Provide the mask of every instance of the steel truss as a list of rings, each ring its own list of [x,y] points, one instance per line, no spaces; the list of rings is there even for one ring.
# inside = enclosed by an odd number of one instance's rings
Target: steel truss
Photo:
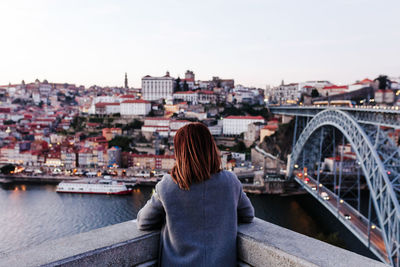
[[[308,170],[317,170],[317,178],[320,183],[321,152],[323,148],[323,140],[329,137],[329,128],[334,128],[340,131],[343,136],[343,140],[339,140],[339,143],[344,144],[344,137],[349,142],[356,155],[359,168],[364,175],[370,192],[370,198],[374,207],[385,245],[389,263],[393,266],[399,266],[400,254],[400,207],[399,203],[400,189],[400,150],[388,136],[382,127],[369,124],[360,124],[348,113],[342,110],[334,109],[326,109],[316,115],[309,121],[301,132],[293,149],[290,162],[288,177],[293,177],[293,171],[295,165],[307,166]],[[343,183],[342,176],[343,166],[339,167],[339,185],[338,192],[333,191],[340,196],[342,195],[340,191],[340,183]],[[303,126],[305,119],[300,119],[296,118],[296,127]],[[358,173],[357,183],[359,191],[360,179]],[[335,147],[335,140],[333,140],[333,147]],[[336,183],[336,172],[334,182]],[[369,219],[371,213],[369,209]],[[334,148],[332,153],[335,155]]]
[[[378,125],[391,127],[400,128],[400,110],[387,109],[381,108],[367,108],[361,107],[357,108],[343,107],[335,107],[338,109],[348,112],[357,122]],[[278,106],[276,107],[271,107],[269,108],[272,113],[277,114],[293,116],[313,117],[317,114],[326,109],[326,107],[308,106]]]

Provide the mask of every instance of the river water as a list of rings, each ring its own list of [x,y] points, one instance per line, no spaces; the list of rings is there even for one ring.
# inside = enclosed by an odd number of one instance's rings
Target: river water
[[[0,253],[5,253],[25,247],[36,245],[48,240],[59,238],[126,221],[136,218],[137,213],[150,197],[152,193],[152,187],[136,187],[132,195],[118,196],[83,194],[61,194],[55,192],[55,185],[15,184],[0,187]],[[308,195],[289,196],[285,197],[269,195],[249,195],[256,212],[256,216],[264,220],[313,237],[318,237],[345,248],[369,257],[374,257],[348,230],[317,201]]]

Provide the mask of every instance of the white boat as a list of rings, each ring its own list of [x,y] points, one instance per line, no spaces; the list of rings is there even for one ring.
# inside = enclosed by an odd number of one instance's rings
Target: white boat
[[[56,192],[65,193],[79,193],[100,194],[128,194],[132,192],[134,185],[127,185],[123,182],[119,182],[108,179],[81,179],[83,180],[68,181],[64,181],[58,184],[57,189],[56,187]]]

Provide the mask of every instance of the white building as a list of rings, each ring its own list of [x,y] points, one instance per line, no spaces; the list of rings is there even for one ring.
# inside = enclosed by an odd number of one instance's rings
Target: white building
[[[175,136],[176,133],[179,129],[187,124],[191,123],[190,121],[186,120],[172,120],[174,121],[170,121],[170,136]]]
[[[226,135],[239,135],[244,132],[247,132],[249,124],[257,122],[265,123],[263,116],[229,116],[225,118],[223,118],[223,134]]]
[[[371,86],[372,83],[373,85],[373,81],[367,78],[363,80],[350,85],[349,86],[348,90],[351,91],[357,90],[362,88]]]
[[[170,120],[169,118],[159,117],[149,117],[144,119],[144,124],[141,129],[142,133],[145,134],[150,135],[154,133],[155,132],[157,132],[160,136],[167,137],[169,136],[169,132]]]
[[[198,96],[197,92],[191,91],[180,91],[173,94],[173,99],[176,100],[181,100],[189,102],[194,105],[196,105],[198,102]]]
[[[107,114],[113,114],[120,113],[121,111],[120,103],[106,103],[100,102],[95,104],[95,113],[98,114],[104,115]]]
[[[161,77],[153,77],[149,75],[142,78],[142,99],[152,101],[162,99],[168,100],[172,100],[172,96],[174,87],[175,79],[169,75],[168,71],[165,76]]]
[[[269,89],[266,96],[267,96],[270,102],[280,103],[283,104],[292,103],[293,101],[297,102],[300,97],[299,83],[292,83],[285,85],[283,84],[277,87],[272,87],[274,88]]]
[[[147,115],[151,110],[151,104],[149,101],[143,100],[139,99],[141,100],[126,100],[121,102],[120,107],[120,114],[123,115],[127,116],[132,115]]]
[[[348,92],[348,86],[340,86],[332,85],[330,86],[326,86],[319,91],[321,92],[319,92],[321,96],[329,96],[346,93]]]

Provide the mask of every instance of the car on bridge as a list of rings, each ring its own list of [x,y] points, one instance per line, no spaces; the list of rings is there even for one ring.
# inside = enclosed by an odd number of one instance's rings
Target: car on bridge
[[[320,194],[323,199],[325,200],[329,200],[330,199],[327,193],[325,192],[321,192],[321,194]]]

